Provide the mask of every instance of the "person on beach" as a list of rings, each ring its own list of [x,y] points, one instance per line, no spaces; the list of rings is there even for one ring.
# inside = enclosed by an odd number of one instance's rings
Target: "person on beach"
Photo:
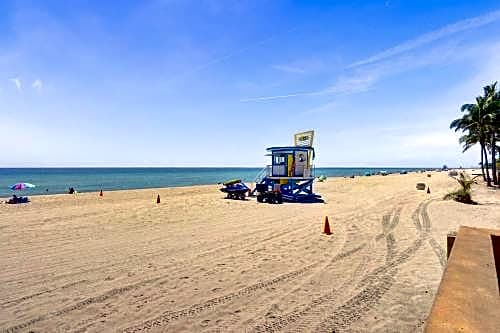
[[[12,196],[13,197],[4,203],[10,204],[14,204],[25,203],[29,202],[29,198],[27,197],[17,197],[15,194]]]
[[[14,193],[12,197],[7,203],[13,204],[17,204],[18,202],[18,198]]]

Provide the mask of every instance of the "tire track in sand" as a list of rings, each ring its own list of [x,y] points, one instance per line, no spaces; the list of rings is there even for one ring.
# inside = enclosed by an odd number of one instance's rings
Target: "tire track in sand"
[[[262,289],[267,288],[276,284],[285,282],[303,274],[319,264],[319,262],[306,266],[301,269],[285,274],[279,276],[271,280],[260,282],[229,294],[211,299],[202,303],[195,304],[188,308],[177,311],[169,311],[155,318],[138,325],[127,328],[123,331],[128,333],[144,331],[163,326],[172,321],[181,319],[185,317],[192,316],[221,304],[224,304],[240,297],[249,295]]]
[[[354,322],[360,319],[364,314],[377,305],[384,294],[391,288],[395,281],[394,276],[398,270],[389,270],[386,274],[375,278],[371,283],[370,287],[364,289],[334,311],[334,313],[315,328],[314,332],[339,332],[348,328]]]
[[[55,318],[70,312],[81,309],[88,305],[102,302],[112,297],[125,292],[135,289],[149,283],[151,283],[159,280],[164,277],[162,276],[146,280],[133,284],[122,287],[112,289],[105,293],[98,296],[88,298],[77,303],[66,307],[60,310],[54,311],[37,317],[22,323],[6,328],[1,332],[9,333],[13,333],[26,328],[38,322],[53,318]]]
[[[354,284],[357,277],[361,276],[369,259],[370,253],[362,257],[361,261],[351,275],[349,279],[344,282],[341,286],[315,299],[309,304],[301,309],[293,311],[283,316],[279,316],[275,320],[258,325],[253,327],[249,332],[273,332],[280,331],[292,324],[296,324],[294,328],[298,331],[304,331],[311,327],[318,318],[324,311],[324,307],[330,303],[334,302]],[[394,238],[391,232],[398,224],[402,208],[397,208],[391,223],[391,214],[384,215],[381,221],[383,232],[375,238],[381,239],[380,235],[387,235],[385,239],[389,239],[387,247],[386,261],[393,261],[395,254],[395,243],[391,242]],[[377,290],[385,292],[390,286],[381,285]],[[360,250],[367,245],[363,244],[356,249]],[[367,296],[359,294],[361,299]],[[308,316],[309,318],[304,319],[303,316]]]
[[[400,269],[400,265],[410,260],[418,249],[423,245],[431,226],[427,212],[427,208],[432,200],[420,204],[412,215],[412,219],[419,233],[418,237],[410,247],[398,254],[395,258],[366,276],[359,285],[366,285],[363,289],[346,303],[339,307],[330,315],[326,318],[315,328],[315,332],[337,332],[347,330],[353,322],[358,320],[367,312],[379,303],[381,298],[391,287],[395,281],[394,276]],[[422,223],[420,221],[421,217]]]
[[[51,277],[51,281],[77,275],[86,274],[122,265],[128,265],[131,263],[139,263],[159,257],[161,257],[168,253],[169,254],[180,253],[193,247],[190,245],[176,249],[167,249],[161,248],[148,254],[130,258],[130,257],[109,263],[110,260],[98,262],[94,263],[94,267],[82,270],[77,268],[77,271],[63,274]],[[249,232],[244,239],[245,242],[242,241],[238,243],[237,247],[250,246],[259,242],[246,243],[256,235],[267,232],[274,228],[270,227],[265,229]],[[192,259],[200,258],[206,256],[225,250],[234,246],[233,244],[215,247],[214,247],[207,251],[196,255],[191,258]],[[88,262],[95,258],[102,258],[102,253],[101,255],[88,257],[81,267],[88,266]],[[267,238],[272,239],[275,235],[279,236],[293,231],[295,230],[289,230],[285,231],[277,232]],[[44,267],[44,269],[61,266],[72,260],[63,262],[59,261],[54,265]],[[11,274],[17,279],[7,280],[4,282],[16,282],[19,277],[19,273],[15,274]],[[154,239],[152,241],[161,240],[165,240],[164,236]],[[37,276],[43,276],[44,271],[39,271]],[[7,275],[3,277],[9,277]],[[263,241],[268,239],[260,240]],[[150,241],[148,240],[145,244]]]
[[[278,283],[282,283],[300,276],[304,274],[308,271],[321,264],[321,261],[308,265],[301,269],[285,274],[279,276],[271,280],[260,282],[251,286],[242,289],[236,292],[228,294],[224,296],[214,298],[202,303],[192,305],[191,307],[178,311],[167,312],[153,319],[147,321],[141,324],[126,328],[124,331],[128,333],[145,331],[166,325],[173,321],[196,315],[217,305],[224,304],[240,297],[247,296],[252,294],[264,288],[267,288]],[[348,257],[364,248],[367,244],[363,244],[346,252],[341,253],[333,258],[328,264],[329,265],[337,261]]]
[[[49,319],[56,318],[76,310],[80,310],[91,304],[103,302],[110,298],[142,287],[149,284],[157,282],[169,276],[169,274],[165,274],[156,277],[140,281],[135,283],[112,289],[100,295],[88,298],[59,310],[50,312],[27,321],[4,329],[2,332],[6,332],[13,333],[28,327],[35,323]],[[271,280],[264,281],[245,288],[235,293],[230,294],[212,299],[202,304],[196,304],[187,309],[181,310],[176,312],[179,316],[174,315],[174,320],[182,317],[186,314],[191,315],[200,312],[200,308],[207,309],[219,304],[223,304],[235,298],[251,294],[261,289],[296,278],[322,263],[322,260],[295,271],[283,274]],[[283,231],[275,233],[268,237],[251,243],[253,245],[272,240],[283,236],[286,234],[296,232],[309,227],[305,226],[284,233]],[[351,255],[366,245],[363,245],[352,250],[339,254],[336,258],[344,258]],[[170,322],[169,313],[166,313],[164,318],[160,316],[162,322]],[[211,250],[206,253],[202,253],[197,256],[204,256],[215,251]],[[226,249],[233,246],[224,246],[214,250]],[[177,264],[186,264],[183,261]],[[233,252],[228,256],[234,256]],[[244,250],[244,247],[239,250]]]
[[[438,259],[441,266],[443,268],[446,266],[447,262],[446,254],[442,246],[432,237],[431,236],[428,240],[429,245],[431,246]]]
[[[24,296],[19,298],[6,301],[2,303],[2,307],[6,308],[10,306],[16,305],[20,303],[38,296],[51,293],[58,290],[63,290],[82,284],[89,282],[88,280],[78,280],[80,281],[76,281],[68,283],[59,287],[45,290],[35,293]]]
[[[169,265],[166,268],[176,267],[198,259],[213,255],[235,247],[238,252],[252,246],[267,242],[287,235],[291,233],[299,232],[308,227],[304,225],[304,227],[291,230],[281,231],[273,233],[267,237],[259,240],[247,243],[240,242],[236,245],[231,244],[209,250],[198,254],[190,258],[179,261]],[[6,301],[1,305],[7,308],[41,295],[50,294],[57,290],[64,289],[83,283],[90,283],[90,280],[80,280],[80,281],[69,283],[60,287],[44,290],[31,294]],[[86,273],[99,270],[108,267],[113,267],[118,266],[113,263],[103,266],[96,267],[83,271]],[[144,257],[140,257],[123,261],[128,263],[136,261],[144,261]],[[146,280],[144,285],[157,281],[157,279]],[[73,272],[65,275],[75,275],[83,272]],[[146,257],[149,259],[154,256],[159,256],[156,254]],[[245,240],[253,239],[253,234],[252,237],[246,237]],[[122,288],[124,293],[130,289]],[[160,252],[167,252],[169,251],[163,250]],[[265,231],[270,231],[268,227]],[[229,256],[234,256],[234,251],[233,253]],[[228,256],[221,258],[223,259],[228,257]],[[175,251],[180,252],[181,250]]]
[[[73,311],[78,310],[95,303],[100,303],[112,297],[140,288],[144,286],[161,280],[169,276],[169,274],[164,274],[159,276],[109,290],[109,291],[97,296],[90,297],[60,310],[56,310],[2,330],[2,332],[13,333],[26,328],[38,322],[64,315]],[[308,270],[321,263],[317,262],[298,270],[288,273],[271,280],[262,282],[239,291],[241,295],[264,288],[300,275],[304,273]],[[257,244],[277,238],[282,236],[286,233],[298,231],[295,229],[288,232],[282,232],[276,233],[260,241],[252,242],[252,244]],[[22,297],[11,302],[22,301],[46,293],[52,292],[54,290],[47,290],[39,293]],[[210,303],[219,304],[221,300],[212,299],[205,303]],[[173,265],[185,264],[189,259],[179,263]],[[195,257],[208,255],[208,253],[202,253]],[[232,246],[222,246],[218,250],[227,248]],[[226,300],[229,295],[218,298]],[[206,251],[212,253],[215,251]],[[230,256],[234,256],[233,252]],[[72,285],[70,283],[68,287]]]
[[[399,224],[402,207],[398,207],[393,211],[394,215],[391,222],[391,217],[392,213],[390,214],[384,215],[382,219],[382,232],[375,237],[375,240],[378,241],[387,236],[387,234],[393,231],[397,226]]]
[[[442,268],[444,268],[445,267],[447,262],[446,253],[444,249],[439,243],[431,234],[431,224],[427,209],[428,204],[422,212],[423,225],[425,229],[426,234],[428,237],[428,242],[435,254]]]
[[[352,285],[356,277],[361,274],[368,260],[368,256],[365,255],[347,280],[342,284],[340,288],[334,290],[315,299],[305,307],[299,310],[296,310],[283,316],[278,316],[275,320],[258,325],[245,332],[254,332],[258,333],[263,332],[274,332],[282,330],[289,325],[297,322],[302,319],[303,316],[307,315],[318,307],[326,303],[334,301],[339,294],[343,292]],[[302,321],[301,323],[305,328],[310,327],[310,322],[306,321]],[[299,332],[301,331],[299,327]],[[359,247],[355,249],[361,248]]]
[[[126,332],[133,332],[145,330],[164,325],[171,321],[179,319],[187,316],[191,316],[220,304],[226,303],[236,298],[252,294],[264,288],[293,279],[304,274],[308,271],[322,263],[322,260],[295,271],[280,275],[273,279],[257,283],[233,293],[211,299],[203,303],[195,304],[189,308],[173,312],[167,312],[156,318],[145,322],[141,325],[133,326],[125,329]],[[73,311],[81,309],[89,305],[102,302],[110,298],[158,281],[166,277],[166,275],[162,275],[154,278],[152,278],[117,288],[112,289],[98,296],[91,297],[59,310],[50,312],[14,326],[5,329],[2,331],[12,333],[28,327],[38,322],[61,316]],[[335,260],[339,260],[348,257],[366,246],[366,244],[363,244],[358,247],[335,256]],[[266,241],[275,238],[269,236]]]

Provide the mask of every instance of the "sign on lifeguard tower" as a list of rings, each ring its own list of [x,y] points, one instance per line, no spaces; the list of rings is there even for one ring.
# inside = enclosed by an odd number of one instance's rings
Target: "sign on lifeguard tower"
[[[308,147],[312,147],[313,144],[314,132],[312,129],[311,131],[307,131],[299,133],[294,134],[294,142],[295,146]]]

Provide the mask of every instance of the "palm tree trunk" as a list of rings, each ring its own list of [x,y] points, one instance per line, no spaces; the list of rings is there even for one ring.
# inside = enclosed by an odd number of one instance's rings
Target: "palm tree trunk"
[[[481,168],[483,179],[483,181],[486,181],[486,177],[484,167],[484,157],[483,152],[484,144],[482,143],[480,143],[481,162]]]
[[[495,133],[493,133],[492,136],[492,167],[493,179],[493,183],[496,185],[498,185],[498,181],[496,165],[496,140]]]
[[[489,187],[491,187],[491,179],[489,173],[489,169],[488,158],[486,148],[487,147],[483,146],[483,149],[485,161],[486,179],[488,188]]]

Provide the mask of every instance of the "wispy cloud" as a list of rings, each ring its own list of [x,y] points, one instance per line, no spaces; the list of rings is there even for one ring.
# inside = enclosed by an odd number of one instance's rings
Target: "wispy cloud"
[[[386,59],[421,47],[425,45],[461,32],[478,28],[497,21],[500,20],[500,10],[497,10],[484,15],[474,17],[462,20],[445,26],[441,28],[424,34],[414,39],[408,40],[402,43],[354,63],[347,67],[351,68],[361,66],[381,61]]]
[[[314,91],[292,93],[241,99],[240,102],[259,102],[298,97],[325,95],[337,93],[350,93],[363,92],[370,88],[379,80],[383,77],[392,74],[402,72],[406,70],[425,66],[442,61],[450,55],[450,50],[455,49],[456,45],[449,45],[439,46],[427,51],[424,55],[409,57],[402,57],[409,52],[416,50],[426,45],[464,31],[475,29],[500,20],[500,9],[484,15],[478,16],[453,23],[436,30],[424,34],[414,39],[409,40],[364,59],[351,64],[347,68],[355,71],[337,79],[337,82],[332,86]],[[281,66],[280,70],[300,72],[300,67],[290,66]],[[395,62],[393,60],[389,66],[383,61],[397,56],[402,58]],[[367,68],[362,70],[357,67]]]
[[[284,35],[297,31],[298,27],[294,27],[279,33],[272,34],[266,38],[253,42],[248,43],[240,48],[230,51],[220,56],[210,59],[206,62],[197,66],[194,66],[187,70],[177,75],[170,80],[171,81],[181,78],[187,77],[209,68],[216,65],[226,62],[233,58],[241,55],[250,51],[254,49],[262,46]]]
[[[353,93],[366,91],[370,89],[376,81],[377,78],[373,73],[368,72],[364,73],[359,73],[355,75],[351,76],[341,76],[334,85],[326,89],[327,93]]]
[[[249,102],[268,101],[295,97],[316,96],[336,94],[349,94],[363,92],[369,90],[374,85],[378,78],[378,73],[365,71],[349,75],[340,76],[334,84],[325,88],[313,91],[292,93],[288,94],[256,97],[241,99],[240,102]]]
[[[476,58],[478,54],[479,50],[486,50],[483,44],[476,45],[467,52],[462,53],[456,52],[461,46],[454,43],[448,43],[434,48],[424,53],[411,56],[401,57],[396,60],[374,64],[366,68],[358,69],[349,75],[339,78],[334,86],[329,89],[325,90],[325,93],[332,94],[339,93],[350,94],[363,92],[373,88],[379,81],[387,77],[395,75],[416,69],[438,64],[448,62],[462,58]],[[323,106],[316,107],[314,110],[320,110],[324,112],[331,110],[330,103],[328,103]]]
[[[296,97],[313,96],[317,96],[335,94],[347,94],[366,91],[372,87],[377,78],[370,73],[361,73],[353,76],[343,76],[338,78],[335,84],[323,89],[313,91],[292,93],[288,94],[256,97],[241,99],[240,102],[249,102],[268,101]]]
[[[327,90],[318,90],[320,91],[300,92],[281,95],[265,96],[248,98],[240,99],[241,102],[245,102],[264,101],[268,101],[293,97],[308,96],[321,95],[328,94]]]
[[[16,87],[18,91],[21,91],[22,89],[22,85],[21,81],[19,77],[14,77],[16,78],[10,78],[9,81],[11,81]]]
[[[43,83],[40,79],[36,79],[32,84],[32,87],[39,93],[41,93],[43,87]]]

